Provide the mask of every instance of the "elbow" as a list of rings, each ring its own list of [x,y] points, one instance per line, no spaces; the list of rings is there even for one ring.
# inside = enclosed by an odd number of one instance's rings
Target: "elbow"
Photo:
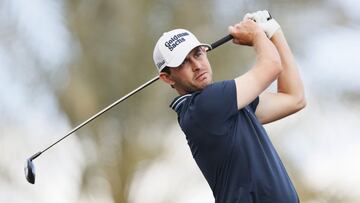
[[[295,103],[294,107],[295,111],[299,111],[305,108],[307,104],[306,100],[304,95],[300,96],[295,99],[294,105]]]
[[[301,106],[302,108],[301,109],[305,108],[307,104],[307,102],[305,96],[303,96],[303,98],[301,102]]]

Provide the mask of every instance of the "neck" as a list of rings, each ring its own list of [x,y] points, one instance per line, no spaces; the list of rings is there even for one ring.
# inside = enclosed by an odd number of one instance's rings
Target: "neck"
[[[176,89],[176,90],[179,95],[184,95],[189,93],[184,90],[180,89]]]

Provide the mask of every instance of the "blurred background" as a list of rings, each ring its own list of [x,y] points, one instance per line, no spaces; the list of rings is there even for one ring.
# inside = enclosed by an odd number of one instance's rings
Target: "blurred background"
[[[241,20],[245,13],[262,9],[268,9],[281,26],[296,57],[306,88],[308,106],[299,113],[277,122],[265,126],[285,165],[296,187],[302,202],[309,203],[337,202],[354,203],[360,201],[360,147],[360,56],[360,4],[355,0],[296,0],[292,1],[280,0],[257,1],[243,0],[136,0],[59,0],[55,1],[37,0],[0,0],[0,155],[0,202],[23,203],[67,202],[138,203],[186,203],[213,202],[212,193],[200,171],[193,160],[184,135],[177,124],[176,114],[168,106],[177,94],[162,82],[156,82],[97,119],[35,160],[37,178],[35,186],[26,182],[23,167],[26,159],[64,135],[70,130],[106,106],[158,74],[152,62],[152,50],[157,40],[164,31],[180,27],[191,30],[203,42],[210,43],[227,34],[227,27]],[[229,43],[208,54],[216,80],[231,79],[249,69],[254,62],[254,53],[251,48],[237,46]]]

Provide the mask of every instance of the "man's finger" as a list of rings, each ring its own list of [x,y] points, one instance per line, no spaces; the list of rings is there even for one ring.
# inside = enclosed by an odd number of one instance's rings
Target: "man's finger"
[[[229,26],[228,28],[228,32],[231,34],[233,34],[235,31],[235,27],[233,26]]]

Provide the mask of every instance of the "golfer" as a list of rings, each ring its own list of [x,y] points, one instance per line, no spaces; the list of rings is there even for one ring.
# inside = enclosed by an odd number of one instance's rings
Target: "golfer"
[[[206,54],[209,45],[200,43],[192,33],[183,29],[177,29],[164,33],[158,41],[154,49],[153,58],[161,79],[177,91],[180,96],[175,99],[170,106],[177,113],[180,126],[185,135],[194,158],[212,190],[216,203],[295,203],[299,202],[296,191],[276,151],[262,125],[275,121],[292,114],[305,107],[304,89],[296,65],[293,55],[278,24],[267,11],[259,11],[245,15],[244,20],[234,25],[229,27],[229,32],[233,37],[233,44],[252,46],[256,54],[256,62],[250,70],[232,80],[213,82],[212,77],[212,70]],[[277,92],[273,93],[265,91],[273,81],[277,81]]]

